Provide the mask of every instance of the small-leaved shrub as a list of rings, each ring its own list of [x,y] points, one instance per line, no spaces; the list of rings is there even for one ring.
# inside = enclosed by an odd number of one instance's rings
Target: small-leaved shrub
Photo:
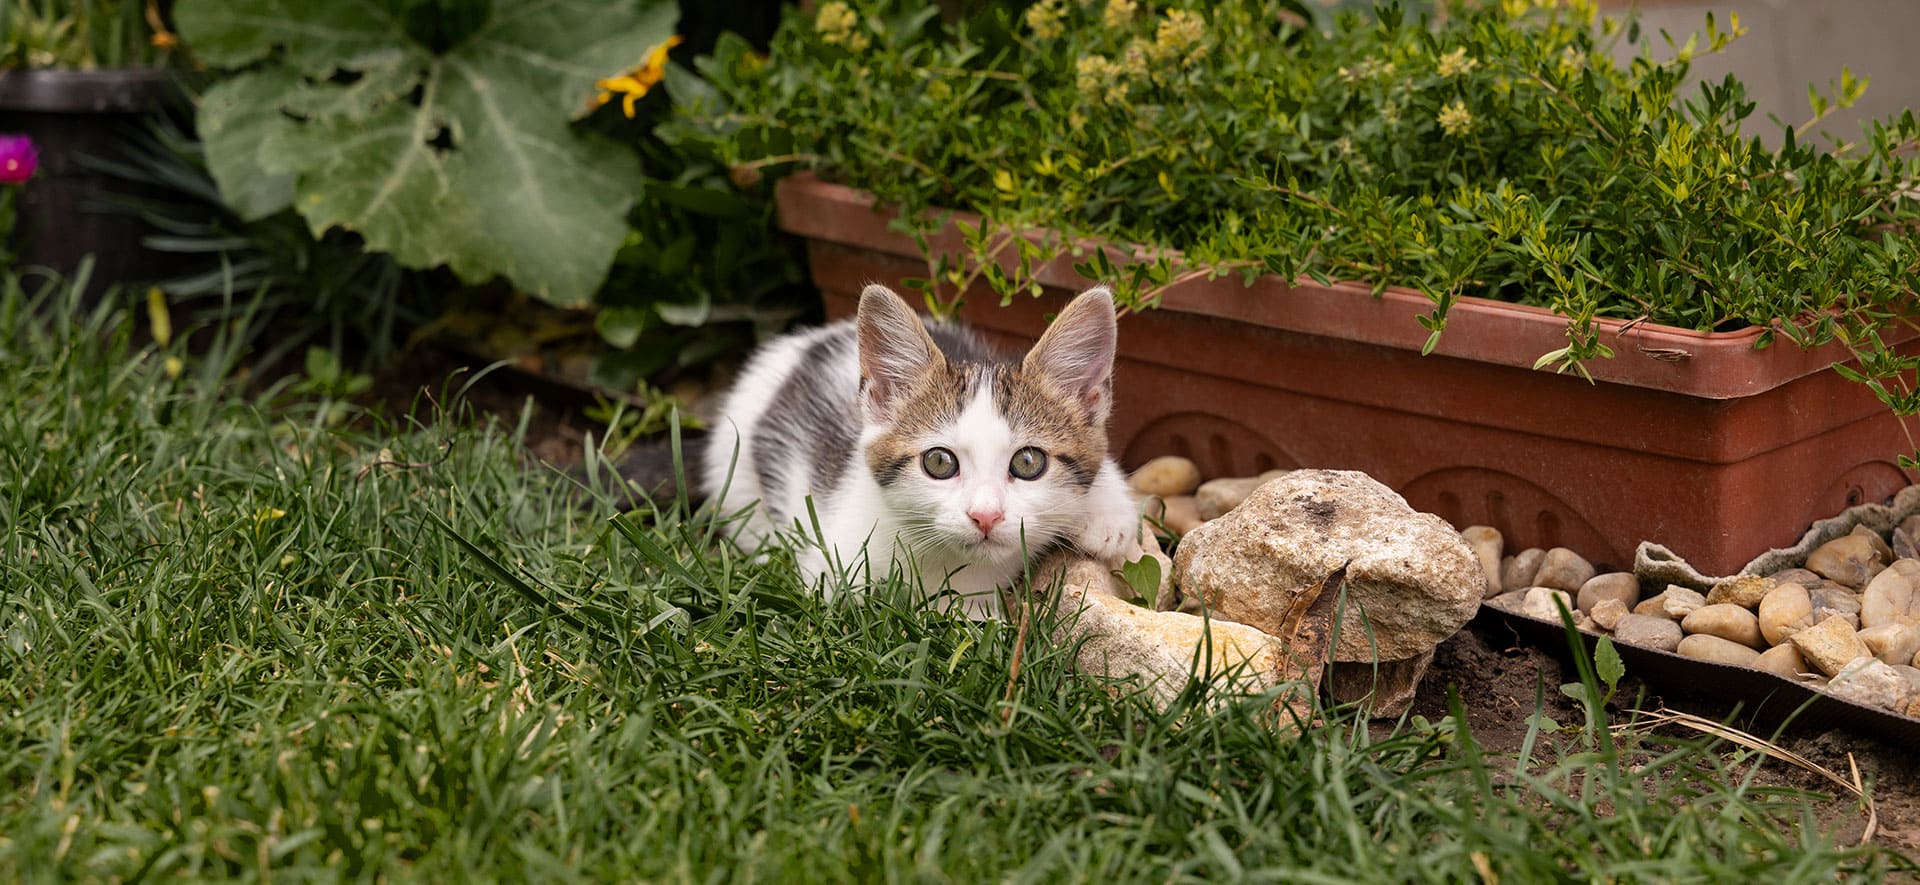
[[[1691,60],[1723,49],[1742,32],[1737,19],[1708,19],[1701,35],[1647,39],[1634,19],[1601,18],[1592,0],[1521,0],[1451,5],[1429,18],[1391,6],[1314,21],[1314,8],[1287,0],[1060,0],[983,6],[975,15],[941,18],[920,3],[834,0],[787,18],[768,59],[716,57],[706,72],[724,96],[695,121],[741,168],[771,172],[807,166],[902,206],[910,228],[924,236],[961,209],[984,217],[959,255],[929,253],[929,303],[949,307],[969,282],[985,279],[1004,299],[1038,287],[1031,271],[1084,238],[1147,246],[1117,265],[1098,250],[1080,250],[1082,273],[1115,283],[1129,308],[1150,307],[1168,286],[1190,275],[1259,274],[1409,287],[1431,299],[1429,349],[1463,296],[1545,305],[1569,318],[1567,344],[1540,361],[1565,371],[1611,355],[1596,319],[1643,320],[1706,331],[1761,326],[1763,346],[1780,335],[1806,346],[1841,338],[1864,358],[1863,376],[1902,414],[1920,410],[1908,379],[1920,362],[1888,353],[1881,334],[1906,318],[1920,268],[1920,250],[1908,233],[1920,216],[1920,123],[1910,111],[1845,141],[1817,138],[1824,115],[1857,99],[1867,84],[1843,69],[1830,95],[1813,91],[1813,118],[1796,126],[1762,122],[1737,78],[1687,85]]]

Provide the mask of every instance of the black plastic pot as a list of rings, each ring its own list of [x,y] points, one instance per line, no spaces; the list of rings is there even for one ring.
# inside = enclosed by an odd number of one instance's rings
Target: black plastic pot
[[[0,72],[0,132],[23,133],[31,137],[38,149],[40,168],[19,194],[17,223],[9,243],[24,269],[39,265],[70,276],[87,254],[96,259],[88,290],[89,302],[113,284],[136,284],[165,275],[176,258],[143,248],[141,241],[154,231],[136,215],[114,204],[115,199],[144,196],[133,186],[87,166],[81,158],[118,159],[146,116],[176,106],[178,92],[165,72],[144,69],[90,71],[18,70]]]

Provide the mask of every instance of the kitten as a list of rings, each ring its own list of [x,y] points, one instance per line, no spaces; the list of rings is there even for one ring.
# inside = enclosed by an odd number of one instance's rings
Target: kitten
[[[727,515],[759,501],[751,518],[733,522],[736,539],[750,549],[797,522],[813,543],[800,560],[810,580],[844,568],[852,579],[882,579],[896,565],[931,594],[947,586],[961,595],[969,617],[997,616],[1001,590],[1021,578],[1029,557],[1066,545],[1116,566],[1137,548],[1140,516],[1117,466],[1107,455],[1106,432],[1116,333],[1115,306],[1106,288],[1091,289],[1070,302],[1022,362],[1008,362],[966,331],[919,318],[896,293],[873,284],[862,293],[856,319],[784,336],[756,352],[719,408],[704,453],[704,489]],[[819,538],[815,538],[807,498],[818,517]]]

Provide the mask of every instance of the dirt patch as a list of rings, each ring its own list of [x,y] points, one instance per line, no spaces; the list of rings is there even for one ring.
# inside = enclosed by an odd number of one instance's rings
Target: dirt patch
[[[359,399],[362,406],[391,421],[411,416],[424,422],[457,412],[462,405],[472,408],[474,420],[496,420],[509,429],[518,425],[525,410],[527,417],[525,444],[529,454],[542,461],[564,467],[579,463],[587,434],[602,435],[605,427],[583,414],[592,401],[556,385],[545,384],[525,373],[474,365],[465,357],[431,345],[421,345],[408,350],[375,373],[373,387]]]
[[[1491,753],[1517,753],[1528,733],[1538,699],[1545,714],[1561,724],[1581,723],[1585,714],[1558,687],[1577,678],[1573,667],[1564,658],[1525,641],[1496,614],[1481,616],[1437,649],[1434,663],[1421,685],[1411,712],[1436,720],[1449,714],[1449,691],[1459,693],[1472,734]],[[1729,719],[1732,706],[1721,699],[1700,696],[1669,685],[1648,685],[1628,672],[1608,713],[1615,724],[1629,721],[1633,705],[1651,711],[1662,707],[1734,725],[1847,778],[1852,760],[1873,798],[1878,817],[1875,841],[1910,854],[1920,852],[1920,761],[1913,749],[1861,734],[1803,724],[1791,725],[1775,737],[1775,725]],[[1843,843],[1858,842],[1868,818],[1850,797],[1812,804],[1811,809],[1821,828]],[[1768,759],[1754,776],[1756,785],[1801,789],[1838,797],[1842,794],[1821,776],[1784,762]],[[1668,726],[1674,734],[1687,734],[1686,730]]]

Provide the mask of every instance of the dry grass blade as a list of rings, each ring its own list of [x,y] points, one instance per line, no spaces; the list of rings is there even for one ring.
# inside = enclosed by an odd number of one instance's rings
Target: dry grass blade
[[[1749,733],[1703,717],[1672,710],[1663,707],[1642,720],[1613,726],[1614,731],[1644,730],[1667,724],[1677,725],[1713,735],[1747,748],[1759,751],[1770,757],[1786,762],[1823,777],[1840,788],[1851,793],[1857,798],[1867,799],[1857,779],[1850,781],[1834,772],[1798,754]]]
[[[1850,771],[1854,791],[1865,802],[1868,815],[1867,821],[1859,844],[1863,846],[1868,844],[1876,834],[1878,826],[1877,808],[1871,796],[1866,795],[1859,773],[1857,762],[1853,754],[1849,751],[1848,755]]]

